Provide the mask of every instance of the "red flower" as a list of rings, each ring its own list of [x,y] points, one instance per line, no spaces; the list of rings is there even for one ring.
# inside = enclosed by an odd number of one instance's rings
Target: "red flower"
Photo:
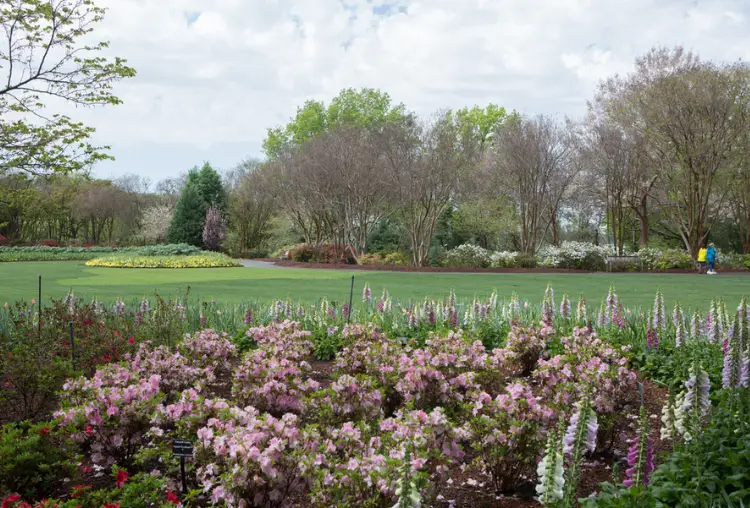
[[[84,465],[82,465],[80,469],[81,469],[82,473],[87,474],[92,473],[93,471],[93,470],[90,466]]]
[[[18,508],[32,508],[32,507],[29,503],[25,502],[23,502],[18,505]]]
[[[167,501],[174,504],[179,504],[180,502],[178,496],[173,491],[169,490],[168,492],[167,490]]]
[[[129,475],[125,470],[121,469],[119,469],[116,474],[116,486],[121,488],[125,484],[129,477]]]
[[[129,345],[130,344],[134,344],[134,337],[130,337],[128,340]]]
[[[103,508],[120,508],[120,503],[118,502],[116,503],[108,503],[103,506]]]
[[[18,502],[21,498],[20,494],[11,494],[3,500],[2,505],[1,503],[0,508],[10,508],[14,503]]]
[[[91,426],[87,425],[84,430],[84,431],[87,435],[91,435],[93,434],[93,430]]]
[[[46,426],[39,430],[39,433],[42,438],[43,437],[47,436],[50,432],[50,428]]]
[[[86,491],[89,490],[90,486],[86,485],[77,485],[73,487],[73,491],[71,495],[72,498],[76,498],[78,497]]]

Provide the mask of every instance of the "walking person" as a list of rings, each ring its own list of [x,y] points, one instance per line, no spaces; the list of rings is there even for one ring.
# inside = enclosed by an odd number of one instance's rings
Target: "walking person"
[[[698,273],[701,274],[705,271],[706,266],[706,262],[707,250],[705,247],[700,248],[698,253],[697,260]]]
[[[707,274],[716,274],[715,266],[717,259],[717,254],[713,243],[710,243],[706,252],[706,261],[708,265],[708,269]]]

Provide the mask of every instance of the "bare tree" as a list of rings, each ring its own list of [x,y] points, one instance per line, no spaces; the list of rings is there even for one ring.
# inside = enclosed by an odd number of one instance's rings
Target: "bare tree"
[[[576,158],[576,138],[572,125],[564,125],[549,117],[540,116],[533,118],[514,118],[507,121],[497,134],[494,152],[489,162],[489,168],[502,193],[507,193],[515,201],[520,225],[519,249],[526,254],[535,254],[542,239],[553,225],[565,194],[578,173],[580,166]]]
[[[108,242],[112,242],[116,219],[121,219],[130,213],[130,206],[128,195],[108,181],[91,181],[84,185],[73,202],[73,212],[76,217],[84,221],[85,227],[84,231],[88,240],[95,244],[103,241],[105,234]]]
[[[743,115],[739,111],[746,107],[748,96],[746,84],[747,66],[741,63],[720,65],[702,61],[694,54],[678,48],[655,48],[636,61],[635,71],[626,77],[615,76],[600,86],[597,101],[602,111],[621,126],[639,135],[646,143],[644,152],[653,172],[650,179],[642,179],[656,199],[690,253],[694,256],[707,239],[714,221],[725,204],[729,189],[730,175],[737,159],[736,155],[743,126]],[[643,194],[644,207],[647,194]]]
[[[463,177],[475,167],[478,147],[472,143],[464,143],[465,137],[461,135],[450,112],[438,113],[430,123],[418,124],[410,120],[390,126],[382,140],[382,149],[386,164],[386,174],[398,203],[404,214],[412,250],[413,263],[418,266],[424,265],[428,259],[437,220],[449,204]]]
[[[268,232],[269,222],[276,208],[277,200],[270,182],[272,168],[270,164],[265,166],[252,164],[252,167],[244,167],[240,178],[229,197],[229,210],[230,226],[237,233],[239,247],[244,250],[250,250],[261,244],[265,239]]]

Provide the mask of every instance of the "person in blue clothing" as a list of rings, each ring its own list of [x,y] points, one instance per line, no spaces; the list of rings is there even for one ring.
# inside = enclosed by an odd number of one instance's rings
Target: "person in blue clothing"
[[[715,248],[713,243],[710,243],[706,252],[706,261],[708,265],[708,269],[707,274],[716,274],[715,268],[716,258],[717,257]]]

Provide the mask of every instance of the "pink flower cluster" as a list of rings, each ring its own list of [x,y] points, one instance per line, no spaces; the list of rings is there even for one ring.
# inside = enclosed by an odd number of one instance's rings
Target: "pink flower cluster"
[[[491,474],[496,491],[500,492],[515,489],[524,477],[531,475],[536,465],[536,456],[545,439],[546,432],[554,425],[555,411],[544,405],[534,394],[530,385],[523,381],[516,381],[506,386],[503,392],[494,397],[484,391],[476,395],[472,403],[471,418],[466,425],[466,430],[472,434],[472,445],[478,453],[478,463]]]
[[[63,409],[56,412],[54,416],[59,419],[59,425],[68,429],[72,438],[81,443],[84,448],[90,450],[92,462],[102,466],[109,466],[113,464],[129,465],[134,453],[142,446],[144,435],[149,429],[151,416],[163,396],[160,392],[161,377],[153,373],[148,379],[141,379],[125,386],[119,386],[119,378],[111,377],[116,384],[109,386],[100,381],[83,387],[86,383],[68,383],[64,389],[73,391],[78,397],[84,389],[86,401],[76,400],[77,404],[68,407],[64,396],[62,403]]]
[[[591,394],[595,410],[599,413],[611,413],[621,406],[632,393],[636,385],[636,374],[627,367],[628,360],[622,355],[629,349],[625,346],[619,351],[599,339],[594,332],[586,327],[575,329],[572,336],[562,339],[564,352],[548,360],[539,360],[538,368],[533,372],[533,377],[540,387],[543,399],[554,407],[565,411],[586,392]]]
[[[314,345],[308,338],[312,333],[302,329],[300,323],[287,320],[280,322],[274,322],[266,326],[247,329],[246,335],[254,340],[260,349],[267,351],[270,355],[297,361],[308,357],[314,350]]]
[[[305,414],[312,420],[326,423],[330,425],[355,420],[377,420],[383,417],[383,406],[384,400],[382,391],[377,386],[373,379],[362,375],[355,377],[345,374],[334,380],[328,389],[318,391],[305,403]]]
[[[236,347],[229,341],[227,333],[219,333],[212,329],[206,329],[198,332],[191,336],[187,334],[181,346],[181,352],[195,364],[204,367],[210,367],[215,373],[221,371],[226,372],[230,370],[230,360],[236,356],[237,352]]]
[[[299,361],[295,358],[276,357],[273,353],[278,348],[274,346],[271,350],[261,349],[253,351],[235,371],[233,377],[232,396],[241,405],[251,405],[260,410],[278,414],[282,414],[286,412],[299,412],[302,408],[303,399],[319,388],[319,382],[307,377],[311,367],[306,361]]]
[[[279,419],[267,414],[262,414],[251,407],[244,410],[234,409],[229,418],[212,418],[197,431],[198,443],[196,453],[201,464],[197,471],[198,478],[213,504],[223,503],[229,507],[244,507],[248,506],[277,507],[293,506],[292,497],[302,491],[306,483],[300,472],[296,455],[302,443],[296,415],[286,414]]]
[[[192,386],[200,386],[205,382],[210,382],[215,378],[212,366],[203,367],[197,366],[188,358],[177,352],[171,352],[167,347],[163,346],[152,348],[150,343],[146,342],[141,345],[135,355],[130,359],[129,370],[139,377],[147,377],[151,375],[157,375],[162,379],[161,390],[167,394],[183,390]]]

